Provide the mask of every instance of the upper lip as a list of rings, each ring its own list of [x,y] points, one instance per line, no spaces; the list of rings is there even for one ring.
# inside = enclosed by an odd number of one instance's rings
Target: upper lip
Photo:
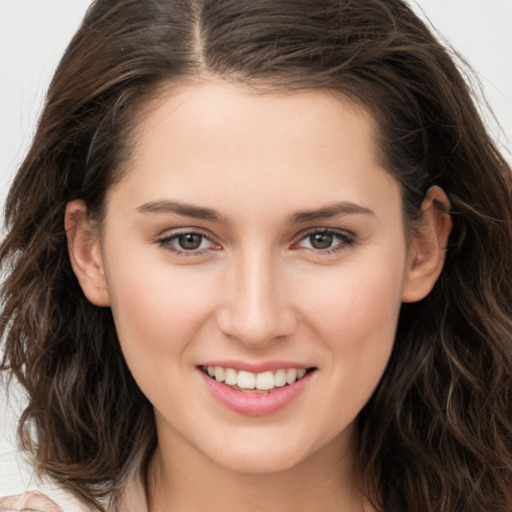
[[[257,362],[252,362],[236,360],[224,360],[220,361],[216,360],[217,361],[208,361],[199,365],[199,367],[206,367],[210,366],[213,367],[232,368],[239,371],[241,370],[256,373],[260,373],[268,371],[273,371],[281,369],[285,369],[294,368],[299,369],[303,368],[307,369],[315,367],[313,365],[305,364],[291,361],[277,360]]]

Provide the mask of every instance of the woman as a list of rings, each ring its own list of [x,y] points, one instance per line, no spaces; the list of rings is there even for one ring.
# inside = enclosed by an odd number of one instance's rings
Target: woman
[[[448,54],[401,0],[323,1],[100,0],[94,3],[56,72],[35,140],[9,194],[6,213],[8,232],[0,253],[8,274],[3,289],[4,369],[14,373],[30,395],[20,430],[23,445],[34,453],[36,469],[76,496],[87,510],[149,511],[203,510],[442,511],[509,511],[512,505],[511,372],[512,217],[510,169],[487,135],[464,82]],[[39,496],[26,495],[4,499],[3,508],[56,507]]]

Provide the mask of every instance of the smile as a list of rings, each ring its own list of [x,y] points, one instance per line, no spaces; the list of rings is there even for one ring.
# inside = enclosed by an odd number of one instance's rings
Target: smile
[[[226,368],[218,366],[209,366],[207,367],[200,367],[202,371],[208,374],[209,377],[234,389],[245,392],[268,392],[278,388],[290,385],[300,380],[309,372],[313,370],[313,368],[308,369],[304,368],[296,368],[278,369],[275,371],[267,371],[259,373],[255,373],[243,370],[237,370],[233,368]]]
[[[197,367],[199,376],[211,394],[220,404],[237,413],[247,416],[261,416],[275,413],[288,406],[297,399],[308,386],[317,372],[317,368],[313,367],[307,368],[285,368],[265,369],[259,372],[252,372],[247,369],[236,369],[226,366],[201,365]]]

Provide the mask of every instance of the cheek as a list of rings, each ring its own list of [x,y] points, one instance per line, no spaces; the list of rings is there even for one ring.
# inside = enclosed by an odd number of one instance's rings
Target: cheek
[[[330,281],[322,280],[323,286],[310,284],[308,294],[303,294],[304,302],[308,301],[307,312],[309,323],[314,330],[312,335],[322,343],[333,356],[332,370],[348,387],[359,386],[360,391],[369,395],[378,382],[387,364],[393,346],[400,307],[404,265],[404,252],[391,252],[388,258],[379,258],[372,262],[359,261],[356,265],[343,268],[332,274]]]
[[[182,403],[193,403],[190,386],[183,387],[183,374],[193,361],[192,353],[195,339],[199,338],[201,329],[207,328],[210,309],[206,306],[214,301],[205,294],[211,293],[209,282],[181,269],[174,269],[165,263],[155,261],[135,271],[134,261],[126,261],[109,274],[112,310],[120,345],[128,367],[142,392],[157,409],[161,407],[179,410]],[[169,389],[180,388],[180,394],[169,393]]]
[[[332,331],[337,331],[341,335],[348,332],[361,333],[371,330],[395,325],[401,303],[401,294],[403,278],[403,265],[387,266],[382,264],[367,265],[359,264],[342,268],[338,271],[331,272],[329,277],[308,283],[303,283],[303,301],[308,303],[308,311],[318,319],[318,324]]]
[[[396,280],[378,273],[368,272],[362,277],[345,277],[343,286],[339,283],[332,283],[331,293],[320,294],[314,304],[310,318],[310,325],[314,326],[313,338],[329,356],[328,360],[324,360],[323,368],[331,383],[324,396],[325,406],[319,416],[319,425],[329,425],[329,429],[322,426],[325,437],[335,436],[354,420],[371,397],[387,366],[394,343],[397,321],[401,303],[399,289]]]
[[[112,310],[120,343],[129,365],[150,365],[152,360],[156,366],[161,359],[169,359],[170,363],[177,364],[176,355],[185,350],[190,341],[204,325],[210,312],[208,305],[213,303],[212,292],[213,287],[205,275],[182,268],[175,268],[160,259],[146,263],[142,266],[137,265],[138,258],[132,257],[108,272],[108,279]]]

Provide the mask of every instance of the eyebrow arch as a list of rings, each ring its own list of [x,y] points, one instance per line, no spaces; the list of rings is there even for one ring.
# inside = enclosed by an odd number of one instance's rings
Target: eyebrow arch
[[[351,202],[340,202],[318,209],[304,211],[293,214],[289,219],[289,224],[295,224],[327,219],[340,215],[357,214],[364,214],[374,216],[374,212],[368,208],[362,206]]]
[[[228,224],[228,220],[224,217],[220,215],[214,210],[172,200],[158,200],[149,202],[137,207],[137,210],[142,213],[171,213],[196,219],[207,220],[224,224]],[[339,215],[360,214],[375,215],[373,211],[368,208],[349,202],[340,202],[318,209],[301,211],[291,215],[288,220],[288,224],[296,224],[313,221],[328,219]]]
[[[137,207],[137,210],[142,213],[172,213],[196,219],[207,220],[224,224],[228,223],[226,219],[220,215],[214,210],[176,201],[168,200],[159,200],[149,202]]]

